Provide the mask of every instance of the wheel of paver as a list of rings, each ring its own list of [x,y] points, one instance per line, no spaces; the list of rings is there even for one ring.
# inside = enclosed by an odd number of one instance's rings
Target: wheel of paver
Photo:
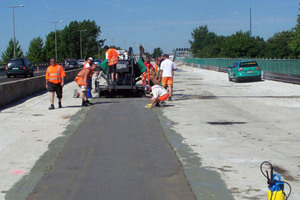
[[[228,74],[228,80],[231,81],[232,81],[232,77],[231,79],[229,73]]]

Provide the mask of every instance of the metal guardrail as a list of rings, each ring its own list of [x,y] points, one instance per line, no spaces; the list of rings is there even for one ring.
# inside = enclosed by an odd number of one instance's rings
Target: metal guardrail
[[[290,74],[278,73],[273,72],[263,71],[263,79],[268,80],[272,80],[276,81],[289,83],[296,84],[300,84],[300,75],[294,75]],[[203,69],[210,70],[227,73],[228,72],[228,68],[224,67],[213,66],[196,64],[192,63],[183,63],[186,65]]]

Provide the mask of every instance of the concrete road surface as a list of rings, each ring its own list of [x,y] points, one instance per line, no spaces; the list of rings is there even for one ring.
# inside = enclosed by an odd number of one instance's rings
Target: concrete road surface
[[[60,184],[65,181],[72,186],[69,190],[65,187],[59,188],[58,196],[70,191],[70,195],[92,195],[88,192],[98,192],[97,188],[103,192],[104,187],[113,186],[126,196],[125,182],[105,183],[102,188],[91,184],[97,181],[111,180],[117,177],[128,178],[127,188],[131,189],[140,184],[141,195],[149,195],[148,191],[157,191],[154,183],[155,179],[159,185],[165,181],[168,188],[175,185],[186,189],[186,185],[175,182],[170,185],[171,179],[179,179],[182,173],[177,161],[164,160],[158,149],[164,149],[169,143],[180,161],[186,178],[196,199],[207,200],[219,199],[254,200],[267,199],[267,183],[259,169],[260,164],[266,160],[271,161],[276,168],[275,172],[281,174],[283,179],[292,185],[294,191],[288,200],[296,200],[300,193],[299,121],[300,115],[300,86],[270,81],[233,83],[227,80],[227,74],[190,67],[182,65],[175,74],[175,80],[173,101],[163,108],[155,108],[150,111],[143,107],[148,99],[94,99],[99,103],[92,107],[81,109],[80,100],[72,97],[76,85],[72,83],[65,86],[63,108],[48,111],[49,99],[48,94],[42,94],[0,111],[0,158],[2,162],[0,169],[0,199],[24,199],[31,192],[30,198],[38,198],[56,185],[56,179]],[[131,114],[145,125],[134,124],[130,127],[126,125],[124,131],[117,125],[112,127],[112,121],[116,120],[123,126],[132,120]],[[92,132],[79,131],[90,124],[99,126],[102,130],[91,128]],[[146,134],[136,131],[132,132],[127,130],[143,127]],[[121,172],[109,174],[112,170],[123,169],[123,165],[127,175]],[[84,121],[85,117],[96,119],[94,123]],[[103,114],[106,110],[113,110],[113,116]],[[109,189],[105,188],[106,195],[116,195]],[[166,172],[159,162],[166,166],[171,173]],[[154,138],[161,138],[162,131],[167,141]],[[142,174],[147,174],[142,180],[136,177]],[[108,133],[109,129],[119,130],[116,133]],[[143,154],[149,157],[148,161],[142,160]],[[98,171],[112,169],[107,171],[99,176]],[[110,162],[120,164],[111,168]],[[84,176],[79,176],[77,172],[82,170]],[[170,167],[169,163],[175,163],[174,168]],[[154,171],[161,168],[160,174]],[[132,142],[127,136],[134,137]],[[164,190],[156,195],[163,195]],[[159,120],[161,131],[157,126]],[[79,187],[84,184],[90,187]],[[93,163],[100,167],[92,167]],[[130,158],[134,163],[127,162]],[[157,120],[152,112],[157,114]],[[146,120],[151,120],[150,126]],[[148,188],[142,183],[148,183]],[[152,125],[156,131],[152,132]],[[88,146],[87,150],[81,146]],[[90,165],[90,172],[86,169]],[[126,150],[123,145],[129,146]],[[148,139],[153,144],[148,144]],[[115,156],[118,160],[112,160]],[[129,171],[129,167],[135,172]]]

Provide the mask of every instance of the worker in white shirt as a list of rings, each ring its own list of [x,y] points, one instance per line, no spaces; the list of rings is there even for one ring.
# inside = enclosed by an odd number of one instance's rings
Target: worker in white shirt
[[[168,91],[163,87],[158,85],[154,85],[153,87],[152,85],[152,91],[153,97],[151,99],[151,103],[146,105],[147,108],[151,108],[155,103],[159,105],[159,101],[160,102],[167,100],[169,96]]]
[[[175,63],[168,58],[170,57],[166,54],[164,54],[163,57],[164,60],[163,61],[161,64],[161,68],[160,66],[161,72],[160,79],[162,83],[162,86],[166,88],[167,89],[168,87],[169,95],[168,100],[170,101],[172,100],[173,86],[173,81],[174,71],[178,70],[177,69]]]

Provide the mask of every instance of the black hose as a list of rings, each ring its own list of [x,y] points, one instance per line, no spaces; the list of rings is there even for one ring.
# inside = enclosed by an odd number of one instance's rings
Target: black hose
[[[291,193],[292,189],[291,185],[287,182],[285,181],[281,181],[284,183],[288,185],[290,190],[289,189],[289,193],[287,196],[284,192],[285,197],[286,196],[285,200],[289,200],[288,199]]]
[[[261,164],[260,169],[262,173],[268,180],[268,184],[272,183],[270,182],[272,181],[276,182],[280,182],[280,181],[272,180],[273,178],[273,167],[271,163],[267,161],[265,161]],[[267,170],[265,174],[263,171],[263,169],[262,169],[264,164],[266,164],[270,166],[271,170],[271,177],[269,177],[268,172]],[[291,193],[292,189],[291,185],[287,182],[285,181],[281,181],[282,182],[287,185],[288,185],[290,190],[289,189],[289,193],[287,196],[283,190],[283,192],[285,196],[285,200],[289,200],[288,199]],[[273,191],[271,195],[271,200],[272,200],[273,195]]]
[[[265,161],[261,164],[260,169],[262,173],[268,180],[269,182],[269,178],[273,179],[272,178],[274,177],[271,177],[273,176],[269,177],[264,173],[262,168],[264,164],[266,164],[270,165],[271,169],[274,167],[272,165],[269,161]]]

